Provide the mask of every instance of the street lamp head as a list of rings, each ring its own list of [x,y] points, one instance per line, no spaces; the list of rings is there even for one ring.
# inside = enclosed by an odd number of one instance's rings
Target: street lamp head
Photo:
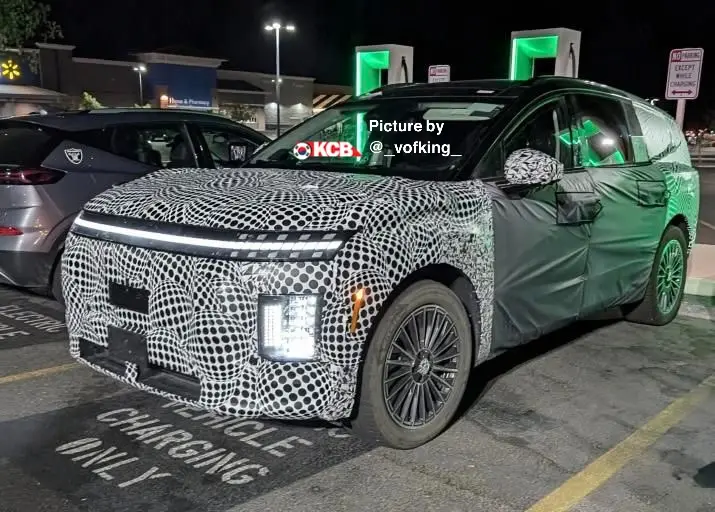
[[[266,31],[272,31],[274,30],[279,31],[282,29],[284,29],[290,32],[295,31],[295,25],[292,24],[284,25],[277,21],[274,22],[270,24],[268,24],[264,27]]]
[[[138,66],[133,67],[133,69],[135,72],[142,73],[146,72],[146,66],[142,64],[136,65]]]

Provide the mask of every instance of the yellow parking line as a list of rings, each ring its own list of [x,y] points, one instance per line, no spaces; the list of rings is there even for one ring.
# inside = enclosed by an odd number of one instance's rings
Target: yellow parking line
[[[671,428],[681,422],[698,404],[706,399],[715,387],[715,375],[712,375],[685,395],[677,399],[623,441],[611,449],[530,508],[525,512],[566,512],[579,503],[588,495],[597,489],[627,464],[653,444]]]
[[[67,364],[19,373],[3,377],[0,377],[0,385],[26,380],[49,375],[66,371],[74,368],[80,366],[78,363],[69,363]]]

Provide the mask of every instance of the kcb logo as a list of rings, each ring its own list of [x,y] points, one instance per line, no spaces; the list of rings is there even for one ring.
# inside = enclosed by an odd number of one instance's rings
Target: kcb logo
[[[361,153],[349,142],[343,141],[310,141],[308,142],[301,142],[295,145],[293,152],[294,156],[300,160],[304,160],[308,158],[333,157],[360,157]]]

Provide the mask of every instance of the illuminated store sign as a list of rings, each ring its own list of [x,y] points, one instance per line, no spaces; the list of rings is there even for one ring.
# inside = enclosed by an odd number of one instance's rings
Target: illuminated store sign
[[[0,64],[0,75],[5,78],[9,80],[15,80],[21,76],[21,72],[19,64],[11,59],[8,59]]]

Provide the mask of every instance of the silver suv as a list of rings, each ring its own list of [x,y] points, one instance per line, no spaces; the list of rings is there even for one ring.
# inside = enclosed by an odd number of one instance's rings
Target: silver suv
[[[241,166],[257,147],[270,139],[260,133],[226,118],[208,113],[143,109],[103,109],[97,110],[11,118],[0,121],[0,284],[7,284],[49,293],[61,300],[60,274],[56,270],[66,235],[75,217],[88,200],[116,184],[129,181],[154,170],[166,168],[219,168]]]

